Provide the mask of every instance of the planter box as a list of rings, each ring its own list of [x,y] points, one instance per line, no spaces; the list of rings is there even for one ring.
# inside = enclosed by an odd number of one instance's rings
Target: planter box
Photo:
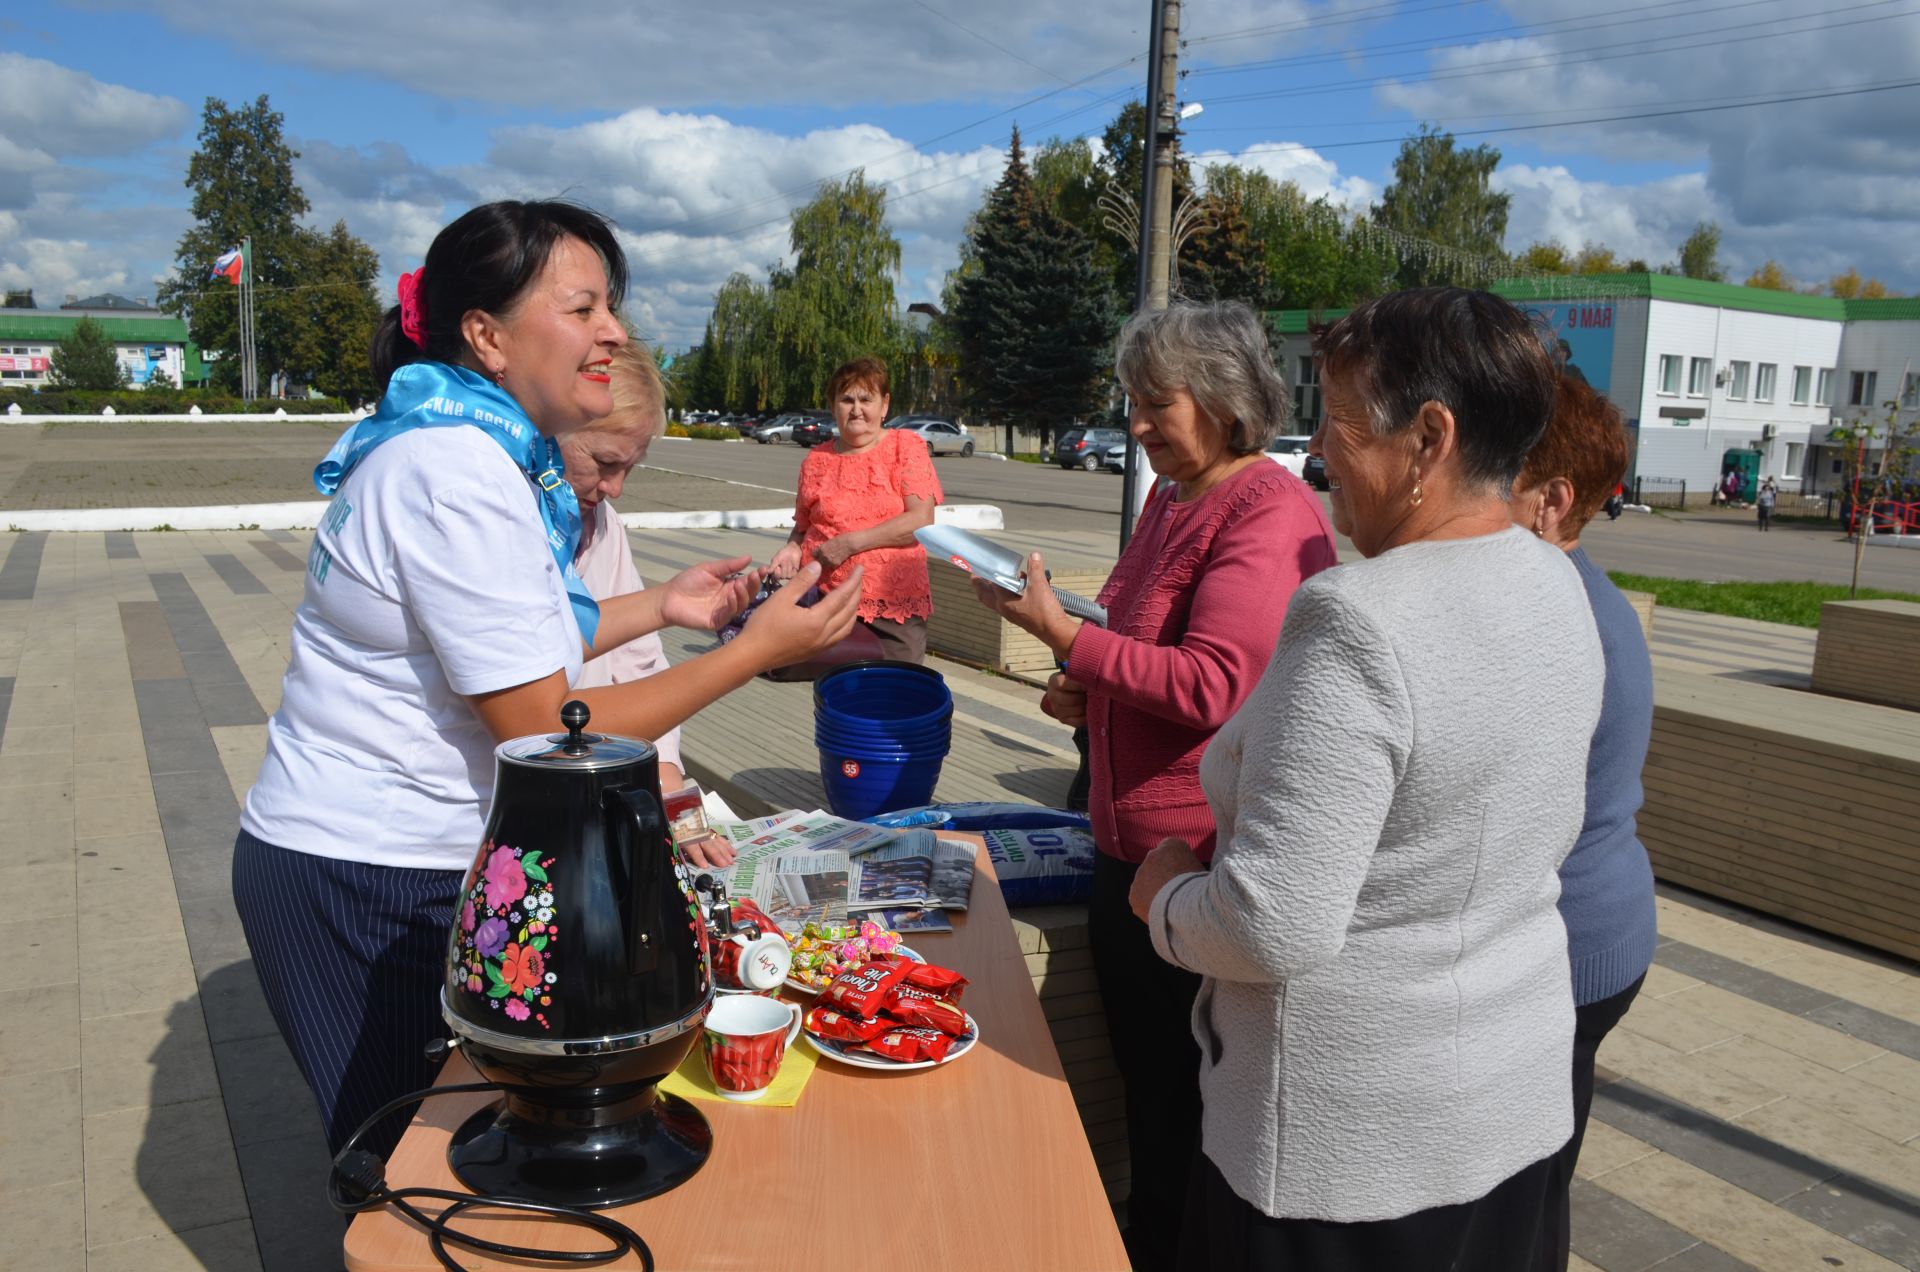
[[[1811,683],[1817,692],[1920,711],[1920,604],[1885,600],[1823,603]]]

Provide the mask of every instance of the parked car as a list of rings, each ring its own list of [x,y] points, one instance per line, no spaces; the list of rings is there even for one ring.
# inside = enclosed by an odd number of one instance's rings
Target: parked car
[[[1325,491],[1329,489],[1329,483],[1327,478],[1324,459],[1318,455],[1308,454],[1303,463],[1301,475],[1304,481],[1315,490]]]
[[[1098,471],[1102,466],[1102,457],[1108,448],[1126,443],[1127,437],[1125,430],[1116,428],[1075,428],[1063,433],[1053,450],[1053,462],[1064,468],[1078,468],[1089,472]]]
[[[1123,442],[1108,447],[1100,454],[1100,467],[1116,473],[1124,473],[1127,444]]]
[[[1311,438],[1307,435],[1289,435],[1274,438],[1265,449],[1268,457],[1298,477],[1304,477],[1305,467],[1308,460],[1307,445]]]
[[[933,455],[956,454],[970,458],[975,452],[975,444],[963,425],[944,417],[925,415],[904,415],[887,421],[884,427],[912,432],[924,441]]]
[[[820,416],[804,412],[787,412],[775,416],[752,433],[754,440],[763,444],[779,441],[791,441],[795,426]]]
[[[808,448],[835,440],[839,434],[838,426],[830,416],[807,416],[801,418],[792,429],[791,439],[795,444]]]

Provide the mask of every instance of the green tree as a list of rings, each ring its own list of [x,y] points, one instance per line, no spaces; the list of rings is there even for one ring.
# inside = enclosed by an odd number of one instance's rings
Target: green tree
[[[1294,183],[1277,181],[1263,171],[1218,163],[1207,168],[1205,178],[1210,197],[1232,200],[1247,221],[1249,234],[1261,249],[1265,271],[1265,307],[1316,309],[1346,307],[1392,287],[1395,262],[1391,254],[1351,233],[1344,212],[1325,197],[1309,200]]]
[[[1725,272],[1718,259],[1721,236],[1720,228],[1715,221],[1700,221],[1680,247],[1676,265],[1669,270],[1689,278],[1719,282],[1725,281]]]
[[[1523,272],[1533,274],[1566,275],[1575,273],[1575,259],[1564,244],[1555,239],[1533,242],[1514,258],[1514,266]]]
[[[862,170],[841,181],[823,182],[815,199],[794,212],[789,236],[794,265],[770,270],[773,330],[781,359],[782,380],[789,404],[816,405],[834,368],[852,357],[887,354],[895,316],[894,278],[901,265],[901,246],[885,223],[885,186],[867,183]]]
[[[1828,283],[1828,291],[1834,297],[1844,299],[1883,299],[1891,295],[1887,287],[1881,280],[1872,278],[1863,279],[1857,268],[1849,268],[1845,273],[1834,276]]]
[[[1744,286],[1761,289],[1780,291],[1795,291],[1792,279],[1778,263],[1769,259],[1745,280]]]
[[[1466,282],[1473,274],[1462,270],[1454,256],[1501,259],[1511,196],[1491,190],[1491,179],[1502,153],[1489,145],[1460,149],[1451,133],[1423,124],[1417,134],[1406,138],[1394,163],[1394,178],[1370,213],[1376,224],[1435,246],[1402,251],[1399,278],[1404,287]]]
[[[734,272],[716,293],[704,347],[706,357],[712,360],[711,380],[701,385],[709,401],[713,400],[712,390],[717,389],[718,405],[756,410],[795,404],[774,399],[779,364],[773,322],[773,304],[767,288],[743,273]]]
[[[282,370],[328,395],[354,402],[368,402],[377,396],[371,377],[368,352],[383,311],[375,287],[379,266],[378,253],[351,234],[342,220],[325,233],[302,230],[295,239],[294,277],[304,280],[303,285],[273,297],[270,308],[285,322],[290,342]],[[264,297],[259,309],[269,308]]]
[[[953,285],[949,320],[959,347],[961,382],[969,407],[986,421],[1005,425],[1010,450],[1015,426],[1039,427],[1042,437],[1099,407],[1105,394],[1102,381],[1115,322],[1109,285],[1095,265],[1088,239],[1044,204],[1035,189],[1015,130],[1005,171],[969,230],[970,270]]]
[[[1237,190],[1210,191],[1203,201],[1202,221],[1183,246],[1177,265],[1181,291],[1195,300],[1240,300],[1259,312],[1269,307],[1268,270],[1264,245],[1255,237],[1243,198]]]
[[[214,385],[232,392],[240,386],[238,288],[209,278],[210,265],[223,253],[251,239],[250,275],[255,291],[255,360],[263,380],[275,372],[359,399],[372,393],[365,369],[367,349],[380,306],[373,289],[379,258],[342,223],[322,233],[299,223],[311,206],[292,173],[297,153],[283,140],[283,117],[264,95],[236,109],[216,97],[206,99],[197,148],[189,161],[186,179],[195,224],[178,240],[175,275],[159,285],[159,306],[186,318],[192,338],[202,349],[221,355],[211,366]]]
[[[1588,240],[1573,261],[1573,272],[1580,275],[1598,275],[1625,272],[1616,254],[1604,245]]]
[[[67,337],[56,346],[50,357],[48,387],[58,389],[109,390],[128,388],[128,375],[117,359],[115,346],[99,323],[90,316],[83,316],[77,321]]]
[[[35,309],[36,305],[32,289],[10,289],[5,292],[4,299],[0,299],[0,308],[15,309]]]

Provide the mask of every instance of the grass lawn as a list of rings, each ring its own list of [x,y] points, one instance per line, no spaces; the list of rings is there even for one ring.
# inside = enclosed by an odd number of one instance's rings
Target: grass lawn
[[[1609,572],[1610,579],[1623,590],[1652,592],[1661,606],[1809,627],[1818,628],[1821,603],[1833,600],[1898,600],[1920,603],[1920,594],[1864,588],[1851,598],[1847,586],[1809,582],[1733,582],[1719,583],[1653,577],[1621,572]]]

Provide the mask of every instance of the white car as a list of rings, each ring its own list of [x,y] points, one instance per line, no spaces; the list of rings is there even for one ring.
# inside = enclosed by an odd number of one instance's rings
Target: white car
[[[884,427],[889,430],[900,430],[913,433],[924,441],[933,455],[955,454],[969,458],[975,453],[975,445],[964,426],[943,417],[910,415],[887,421]]]
[[[1275,437],[1267,446],[1266,453],[1268,457],[1298,477],[1305,477],[1304,471],[1308,457],[1307,446],[1311,439],[1310,434]]]

